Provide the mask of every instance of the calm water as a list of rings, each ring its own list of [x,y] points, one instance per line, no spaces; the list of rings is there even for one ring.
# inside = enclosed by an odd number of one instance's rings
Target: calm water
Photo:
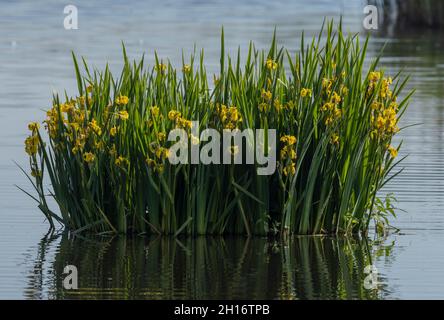
[[[284,243],[267,242],[263,239],[227,238],[172,239],[120,238],[80,239],[65,235],[46,235],[47,227],[34,203],[13,185],[30,186],[12,161],[27,165],[23,145],[28,121],[42,118],[41,110],[49,105],[53,90],[75,92],[75,83],[70,54],[71,49],[101,69],[107,60],[115,71],[121,66],[120,40],[124,41],[130,56],[137,59],[143,52],[151,62],[154,50],[178,64],[182,51],[190,53],[195,43],[198,48],[205,47],[208,72],[217,72],[220,26],[224,25],[228,49],[233,50],[239,45],[246,47],[249,40],[254,40],[258,47],[266,47],[276,24],[280,43],[292,51],[297,50],[301,31],[311,34],[317,33],[324,17],[343,17],[346,29],[355,32],[361,31],[362,1],[310,0],[291,1],[235,0],[191,1],[126,1],[124,6],[115,1],[103,1],[99,7],[87,1],[76,1],[79,11],[79,30],[67,31],[63,29],[63,2],[46,0],[37,4],[32,1],[0,2],[0,299],[81,298],[136,298],[151,299],[174,298],[354,298],[376,299],[421,298],[444,298],[444,216],[442,210],[444,199],[444,87],[444,36],[435,32],[400,35],[379,35],[372,38],[369,56],[373,56],[387,43],[382,63],[392,75],[402,68],[413,77],[409,85],[418,89],[404,120],[404,125],[419,124],[400,133],[405,145],[400,155],[410,154],[404,163],[405,171],[385,189],[395,193],[399,201],[398,206],[404,210],[393,223],[402,232],[376,242],[362,239],[296,238]],[[68,264],[78,265],[80,290],[74,292],[61,289],[63,267]],[[363,285],[365,277],[364,267],[372,262],[379,270],[378,290],[366,290]]]

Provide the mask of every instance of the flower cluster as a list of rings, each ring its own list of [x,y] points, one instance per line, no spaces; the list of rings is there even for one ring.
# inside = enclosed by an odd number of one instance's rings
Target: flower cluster
[[[396,101],[396,97],[392,97],[392,93],[390,89],[390,85],[392,82],[391,78],[382,78],[381,87],[379,95],[375,97],[371,104],[371,119],[372,129],[371,136],[384,140],[390,140],[393,135],[399,131],[398,124],[398,118],[397,114],[399,110],[399,106]],[[375,85],[376,81],[379,81],[381,76],[380,72],[372,72],[369,76],[369,88]]]
[[[115,101],[117,105],[125,105],[129,103],[129,98],[126,96],[119,95],[116,99],[116,101]]]
[[[295,136],[289,135],[285,135],[280,138],[280,142],[282,143],[282,147],[280,151],[280,158],[283,164],[284,164],[283,168],[283,172],[285,176],[291,175],[295,175],[296,171],[296,160],[297,156],[296,149],[296,144],[297,140]]]
[[[390,86],[394,80],[390,77],[386,78],[382,77],[382,73],[379,71],[373,71],[369,73],[368,80],[369,81],[367,89],[367,96],[371,96],[381,81],[381,87],[379,91],[379,97],[382,99],[390,98],[392,95],[392,91],[390,90]]]
[[[300,92],[300,96],[303,98],[307,97],[311,97],[312,95],[312,90],[307,88],[302,88]]]
[[[124,156],[120,156],[115,159],[115,165],[120,168],[122,169],[126,169],[129,165],[130,164],[129,160],[125,157]]]
[[[125,110],[117,110],[113,113],[112,110],[128,104],[130,99],[124,95],[120,95],[114,100],[115,104],[110,103],[103,111],[101,117],[93,117],[90,109],[93,102],[93,85],[87,87],[87,96],[81,96],[74,99],[70,99],[64,103],[57,103],[50,109],[46,113],[47,117],[44,123],[50,137],[59,148],[70,150],[74,156],[78,154],[82,160],[88,164],[94,163],[97,158],[98,154],[104,151],[106,145],[105,141],[110,142],[108,149],[109,153],[112,157],[116,157],[115,145],[111,142],[117,135],[119,128],[118,121],[125,121],[129,119],[129,113]],[[39,143],[39,139],[37,134],[39,127],[39,123],[30,123],[28,128],[32,131],[32,135],[25,140],[25,151],[31,156],[37,154]],[[115,165],[119,167],[126,167],[126,162],[122,156],[114,159]],[[105,129],[110,135],[104,135]]]
[[[333,124],[340,119],[341,119],[342,113],[340,106],[342,99],[336,92],[333,92],[333,93],[330,98],[330,100],[324,103],[321,108],[321,112],[325,115],[325,120],[324,122],[326,126],[329,126]]]
[[[39,138],[35,131],[32,131],[32,134],[26,138],[25,143],[25,150],[28,155],[33,156],[37,153],[39,144]]]
[[[176,122],[175,123],[176,128],[191,129],[192,125],[192,121],[188,120],[182,116],[181,112],[175,110],[171,110],[168,114],[168,118],[172,121]]]
[[[269,70],[276,70],[278,66],[278,63],[272,59],[270,58],[268,58],[266,62],[266,68]]]
[[[146,157],[146,163],[147,163],[149,168],[150,168],[156,172],[161,173],[164,171],[165,164],[165,160],[169,157],[169,149],[156,142],[154,142],[150,144],[150,153],[151,154]],[[158,140],[162,140],[164,139],[162,133],[157,134],[161,136],[162,137]]]
[[[242,116],[238,109],[234,106],[229,107],[225,105],[221,104],[223,105],[217,105],[216,107],[216,111],[218,115],[224,129],[228,129],[233,130],[239,128],[242,122],[243,121]]]

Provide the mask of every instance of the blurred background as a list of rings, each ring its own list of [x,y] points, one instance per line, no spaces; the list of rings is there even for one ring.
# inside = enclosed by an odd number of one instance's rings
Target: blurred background
[[[444,277],[441,270],[444,260],[444,217],[442,213],[444,198],[444,154],[443,145],[444,107],[444,71],[443,36],[444,0],[280,0],[268,1],[260,0],[106,1],[8,1],[0,1],[0,298],[216,298],[444,298]],[[381,65],[391,76],[401,70],[412,77],[408,86],[417,90],[403,121],[404,126],[416,125],[402,131],[397,139],[405,141],[399,156],[410,155],[403,163],[405,171],[384,190],[395,194],[399,201],[398,219],[392,222],[401,232],[376,241],[324,239],[297,239],[288,246],[259,239],[214,242],[204,240],[167,243],[158,240],[86,239],[46,236],[47,225],[32,200],[16,188],[16,184],[30,190],[30,185],[14,163],[26,166],[27,160],[23,145],[29,121],[43,120],[43,110],[50,107],[53,92],[74,94],[76,86],[71,50],[101,70],[107,62],[115,73],[122,65],[121,41],[132,59],[144,55],[151,66],[155,49],[161,58],[169,58],[176,66],[181,64],[182,51],[187,58],[194,48],[204,48],[207,69],[210,74],[218,72],[220,30],[224,25],[227,50],[233,52],[239,45],[244,53],[251,39],[259,49],[268,47],[275,26],[279,42],[292,52],[297,52],[302,31],[309,36],[318,34],[324,18],[339,20],[341,16],[346,31],[371,36],[368,57],[373,58],[384,48]],[[74,262],[89,271],[81,280],[82,291],[67,293],[61,288],[62,266]],[[378,268],[380,285],[376,291],[367,291],[361,286],[366,276],[362,267],[371,262]],[[364,7],[369,4],[378,7],[378,30],[363,29]],[[70,3],[78,8],[78,30],[64,29],[64,9]],[[150,279],[164,280],[150,283]]]

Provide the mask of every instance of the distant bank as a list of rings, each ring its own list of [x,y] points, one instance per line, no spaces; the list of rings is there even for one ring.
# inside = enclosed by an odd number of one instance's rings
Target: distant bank
[[[383,16],[386,26],[389,25],[393,26],[397,29],[422,28],[427,28],[440,29],[444,27],[444,1],[440,0],[368,0],[369,4],[375,5],[384,10],[382,16]]]

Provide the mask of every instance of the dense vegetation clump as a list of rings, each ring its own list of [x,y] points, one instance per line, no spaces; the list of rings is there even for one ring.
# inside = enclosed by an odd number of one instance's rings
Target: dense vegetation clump
[[[278,48],[274,36],[268,52],[256,50],[251,43],[245,62],[241,63],[240,53],[235,59],[227,57],[224,49],[223,32],[219,74],[208,80],[202,54],[197,62],[194,56],[177,71],[169,62],[156,58],[153,68],[145,68],[144,61],[130,62],[124,50],[124,66],[120,76],[115,79],[107,68],[102,72],[90,70],[84,60],[85,77],[81,75],[75,56],[74,61],[79,92],[75,98],[56,96],[42,125],[48,136],[41,134],[39,122],[29,124],[30,134],[25,143],[30,158],[31,180],[38,194],[35,198],[52,227],[56,221],[71,230],[92,232],[186,234],[190,235],[235,233],[253,235],[288,234],[351,233],[367,230],[376,213],[377,193],[391,177],[399,147],[392,145],[392,138],[399,131],[398,122],[405,109],[410,93],[401,102],[398,98],[406,82],[397,76],[390,78],[377,68],[378,58],[363,70],[368,40],[362,44],[356,36],[347,36],[330,24],[326,31],[307,45],[302,37],[301,50],[294,56],[282,48]],[[277,162],[276,171],[271,175],[257,175],[258,164],[171,164],[168,159],[171,144],[167,134],[176,127],[186,130],[190,144],[198,144],[200,138],[192,135],[192,121],[199,121],[199,130],[214,128],[221,132],[225,129],[276,129]],[[50,182],[50,196],[55,199],[60,213],[56,214],[49,208],[45,183],[46,176]]]

